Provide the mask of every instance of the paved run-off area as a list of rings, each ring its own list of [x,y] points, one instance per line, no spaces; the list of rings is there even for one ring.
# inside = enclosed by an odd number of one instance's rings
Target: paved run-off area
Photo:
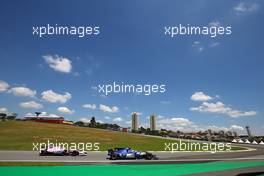
[[[89,175],[104,176],[124,175],[125,176],[169,176],[184,175],[201,173],[212,172],[245,168],[264,166],[264,161],[241,161],[239,162],[216,162],[193,164],[165,164],[143,165],[97,165],[75,166],[4,166],[0,167],[0,175],[11,176],[35,176],[39,175],[52,176],[68,176],[72,175],[85,176]]]

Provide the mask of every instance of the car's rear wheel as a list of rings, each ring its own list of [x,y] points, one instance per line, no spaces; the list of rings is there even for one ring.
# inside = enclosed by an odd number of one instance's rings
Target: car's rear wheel
[[[69,154],[70,153],[66,150],[65,149],[61,155],[64,156],[68,156]]]
[[[39,154],[41,156],[45,156],[46,155],[46,151],[42,150],[41,151]]]
[[[111,160],[116,160],[117,159],[117,155],[113,154],[115,155],[111,155]]]
[[[153,156],[152,154],[147,153],[145,159],[148,160],[152,160]]]
[[[72,156],[76,156],[80,154],[79,153],[78,151],[73,151],[72,154]]]

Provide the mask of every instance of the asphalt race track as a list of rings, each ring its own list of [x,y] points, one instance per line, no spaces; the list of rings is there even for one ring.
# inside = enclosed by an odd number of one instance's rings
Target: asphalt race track
[[[112,175],[116,175],[116,167],[125,166],[119,169],[127,169],[131,168],[129,172],[133,172],[137,171],[129,166],[135,165],[138,169],[139,165],[146,169],[144,172],[149,172],[154,171],[157,176],[162,169],[154,170],[158,168],[166,168],[167,175],[181,175],[181,173],[185,173],[187,174],[186,168],[190,167],[193,172],[191,175],[201,176],[218,175],[241,175],[245,174],[258,175],[264,174],[264,145],[256,145],[240,144],[237,146],[241,146],[251,148],[249,151],[231,152],[219,152],[215,153],[205,152],[152,152],[160,159],[156,160],[118,160],[114,161],[107,159],[107,152],[88,152],[88,156],[39,156],[38,152],[28,151],[0,151],[0,162],[61,162],[65,164],[65,169],[68,169],[67,173],[71,173],[77,169],[74,167],[79,167],[82,165],[89,165],[92,167],[85,166],[79,169],[84,169],[85,173],[93,171],[94,168],[98,176],[99,171],[97,166],[107,167],[113,164],[114,167],[106,168],[113,171]],[[8,173],[13,176],[20,175],[22,171],[28,175],[37,175],[37,171],[40,173],[44,172],[50,174],[55,173],[58,175],[67,175],[63,166],[55,167],[14,167],[0,167],[4,173]],[[147,169],[155,164],[157,164],[153,169]],[[146,175],[142,171],[136,174]],[[183,168],[180,173],[178,168]],[[166,175],[163,171],[160,175]],[[101,173],[102,176],[107,174]],[[71,165],[77,165],[73,167],[73,169]],[[195,165],[191,164],[195,163]]]
[[[172,152],[174,153],[168,152],[152,152],[160,159],[151,161],[145,160],[118,160],[114,161],[107,158],[107,152],[88,152],[88,156],[39,156],[37,151],[0,151],[0,162],[53,162],[78,163],[84,163],[88,164],[99,163],[109,164],[113,163],[117,164],[128,163],[172,163],[185,163],[206,162],[215,161],[238,160],[264,160],[264,145],[258,145],[238,144],[238,146],[248,147],[253,149],[249,151],[229,152],[218,152],[214,153],[206,152]]]

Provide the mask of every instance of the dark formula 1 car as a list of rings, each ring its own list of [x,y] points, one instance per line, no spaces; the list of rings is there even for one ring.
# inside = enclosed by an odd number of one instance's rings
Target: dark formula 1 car
[[[50,147],[40,151],[39,154],[41,156],[86,156],[87,154],[86,152],[75,150],[67,150],[63,148],[59,147]]]
[[[111,160],[122,159],[147,159],[145,160],[157,159],[156,156],[151,153],[143,151],[137,151],[133,150],[130,148],[115,148],[113,149],[109,149],[108,152],[108,156],[109,156]]]

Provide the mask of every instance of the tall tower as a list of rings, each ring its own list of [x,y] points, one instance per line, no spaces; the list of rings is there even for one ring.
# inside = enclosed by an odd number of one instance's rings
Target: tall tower
[[[132,130],[133,130],[137,131],[138,129],[138,114],[136,113],[132,113]]]
[[[152,131],[156,130],[156,116],[154,114],[150,116],[150,130]]]
[[[247,130],[248,137],[251,137],[251,133],[250,128],[249,126],[246,126],[246,130]]]

